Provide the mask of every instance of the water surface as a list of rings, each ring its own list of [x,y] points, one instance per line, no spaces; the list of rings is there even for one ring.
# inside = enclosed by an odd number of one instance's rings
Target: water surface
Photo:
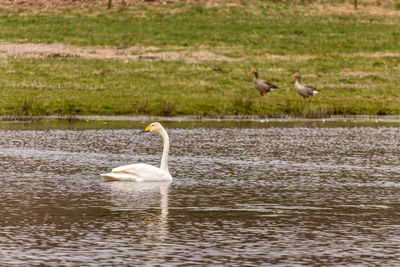
[[[159,183],[144,184],[107,182],[99,174],[128,163],[143,162],[159,166],[162,146],[161,137],[151,134],[139,134],[138,130],[146,126],[148,122],[0,123],[0,140],[0,264],[8,266],[80,265],[88,266],[199,265],[255,266],[259,265],[304,266],[369,265],[391,266],[400,265],[400,197],[399,137],[400,123],[303,122],[165,122],[171,141],[170,170],[174,180],[171,184]]]

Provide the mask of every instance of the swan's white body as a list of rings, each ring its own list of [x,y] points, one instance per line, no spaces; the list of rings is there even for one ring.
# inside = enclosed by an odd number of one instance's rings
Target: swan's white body
[[[101,174],[101,176],[105,177],[109,180],[123,181],[144,182],[155,182],[168,181],[172,181],[172,177],[168,172],[154,166],[142,163],[134,164],[119,167],[112,169],[112,173]]]
[[[168,170],[169,137],[167,133],[163,127],[158,123],[151,123],[145,130],[145,132],[155,132],[161,135],[163,139],[164,143],[163,151],[160,168],[154,167],[154,166],[142,163],[128,165],[122,166],[112,169],[112,173],[101,174],[101,176],[105,177],[109,180],[123,181],[138,182],[168,182],[172,181],[172,177]]]

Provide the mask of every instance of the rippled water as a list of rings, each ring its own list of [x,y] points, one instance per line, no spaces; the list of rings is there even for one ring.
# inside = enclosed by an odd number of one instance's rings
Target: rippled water
[[[147,124],[119,122],[118,126],[106,124],[33,124],[2,124],[0,132],[0,265],[13,266],[74,265],[94,266],[212,265],[241,266],[274,265],[288,266],[299,265],[327,266],[332,265],[372,265],[387,266],[400,265],[400,137],[400,125],[324,125],[289,123],[215,123],[211,125],[199,123],[166,123],[171,142],[170,171],[175,180],[170,184],[144,184],[108,182],[98,175],[114,167],[136,162],[144,162],[159,166],[162,142],[157,135],[137,133]]]

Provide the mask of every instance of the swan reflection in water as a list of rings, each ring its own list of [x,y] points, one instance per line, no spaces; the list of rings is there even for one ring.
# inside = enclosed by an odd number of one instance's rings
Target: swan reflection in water
[[[153,240],[163,241],[167,238],[168,232],[168,189],[170,182],[147,182],[143,183],[125,182],[114,181],[105,183],[110,189],[111,201],[113,206],[111,210],[122,211],[140,211],[141,220],[144,225],[142,229],[146,232],[144,237]],[[153,210],[160,210],[159,214],[154,213]]]

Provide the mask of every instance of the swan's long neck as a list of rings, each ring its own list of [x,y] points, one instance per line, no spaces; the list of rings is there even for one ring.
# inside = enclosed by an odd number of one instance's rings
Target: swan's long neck
[[[161,162],[160,169],[165,171],[168,172],[169,172],[168,167],[168,163],[169,145],[169,138],[167,133],[163,128],[160,134],[162,136],[164,144],[163,149],[162,157]]]

